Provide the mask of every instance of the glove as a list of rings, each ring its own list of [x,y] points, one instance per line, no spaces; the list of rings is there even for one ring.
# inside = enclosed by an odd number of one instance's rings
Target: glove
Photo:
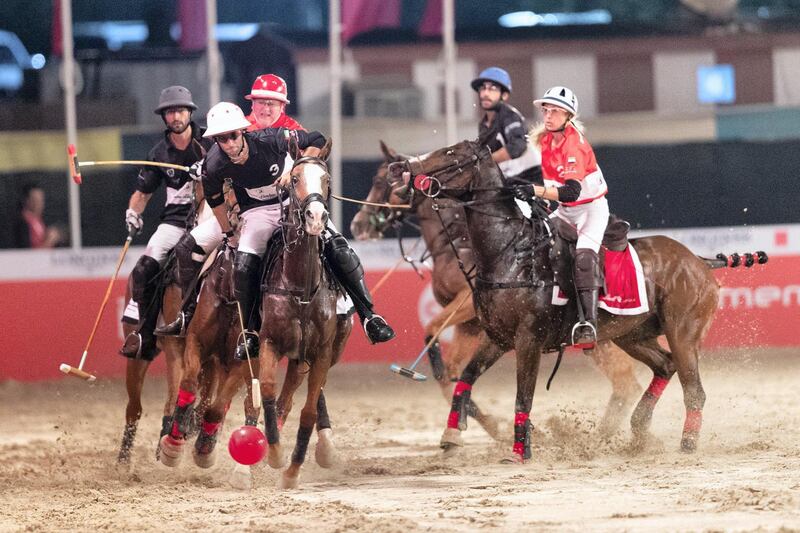
[[[513,193],[516,198],[522,201],[527,202],[532,202],[534,195],[533,185],[529,184],[523,185],[518,185],[513,188]]]
[[[125,221],[127,229],[129,234],[137,235],[141,232],[143,225],[143,220],[140,214],[132,209],[128,208],[126,211]]]
[[[191,179],[195,181],[201,181],[202,177],[202,167],[204,159],[202,159],[190,165],[188,173]]]

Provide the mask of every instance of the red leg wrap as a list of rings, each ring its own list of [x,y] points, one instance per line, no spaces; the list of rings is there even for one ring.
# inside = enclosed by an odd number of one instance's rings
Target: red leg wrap
[[[687,409],[686,414],[685,422],[683,432],[685,434],[689,433],[698,434],[701,428],[702,424],[702,411],[695,409]]]
[[[196,394],[180,389],[178,395],[177,403],[178,407],[184,407],[193,404],[195,400]]]
[[[457,400],[467,391],[471,391],[472,386],[462,381],[460,381],[456,384],[453,396],[453,404],[458,404]],[[458,428],[459,418],[459,410],[451,408],[447,422],[447,427],[455,429]]]
[[[649,386],[646,393],[652,396],[656,399],[660,398],[669,382],[669,380],[655,375]]]
[[[215,423],[207,422],[204,421],[202,424],[202,432],[207,435],[214,435],[218,431],[220,424],[219,422]]]
[[[529,414],[522,412],[516,412],[514,421],[515,429],[515,440],[513,446],[513,452],[521,458],[524,458],[525,450],[526,423],[529,418]]]

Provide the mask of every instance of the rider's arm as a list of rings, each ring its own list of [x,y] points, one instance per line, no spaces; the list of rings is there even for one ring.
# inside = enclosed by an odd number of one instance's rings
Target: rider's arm
[[[228,209],[227,204],[224,202],[212,208],[212,210],[221,228],[223,233],[227,234],[231,234],[233,230],[231,226],[230,222],[228,218]]]
[[[563,186],[558,187],[552,186],[544,186],[534,185],[533,187],[535,196],[548,200],[562,202],[573,202],[577,200],[580,195],[582,187],[579,181],[572,179],[568,179]]]
[[[129,203],[129,208],[137,213],[141,214],[144,210],[148,202],[152,196],[152,193],[146,193],[136,190],[138,191],[134,191],[130,198]]]

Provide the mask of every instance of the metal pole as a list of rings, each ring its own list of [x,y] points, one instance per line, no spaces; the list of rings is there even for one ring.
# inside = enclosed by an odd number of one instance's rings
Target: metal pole
[[[217,9],[216,0],[206,0],[207,38],[207,59],[209,94],[209,108],[220,101],[220,85],[221,81],[219,48],[215,30],[217,23]]]
[[[446,137],[448,146],[457,143],[457,131],[456,110],[455,106],[456,100],[456,56],[455,33],[454,6],[454,0],[443,0],[442,4],[443,12],[443,45],[445,69],[445,103],[446,125]]]
[[[76,90],[75,85],[75,65],[73,47],[71,0],[60,0],[60,7],[62,35],[62,46],[63,56],[62,66],[65,109],[65,119],[67,143],[77,146]],[[82,246],[81,219],[79,186],[72,178],[71,172],[67,169],[67,176],[69,203],[69,220],[72,249],[78,251]]]
[[[329,57],[330,79],[330,136],[334,142],[330,166],[333,191],[342,194],[342,157],[343,147],[341,111],[342,71],[341,23],[340,0],[329,0]],[[332,221],[339,231],[344,231],[342,224],[342,206],[340,202],[334,202],[330,207]]]

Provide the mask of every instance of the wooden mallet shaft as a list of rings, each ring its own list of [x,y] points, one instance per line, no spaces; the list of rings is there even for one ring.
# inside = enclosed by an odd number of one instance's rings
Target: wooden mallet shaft
[[[180,170],[188,172],[190,167],[182,165],[142,160],[119,160],[97,161],[89,161],[79,162],[76,148],[74,144],[69,144],[67,148],[70,171],[73,181],[78,184],[82,184],[82,176],[79,170],[83,167],[98,166],[116,166],[123,165],[150,166]]]

